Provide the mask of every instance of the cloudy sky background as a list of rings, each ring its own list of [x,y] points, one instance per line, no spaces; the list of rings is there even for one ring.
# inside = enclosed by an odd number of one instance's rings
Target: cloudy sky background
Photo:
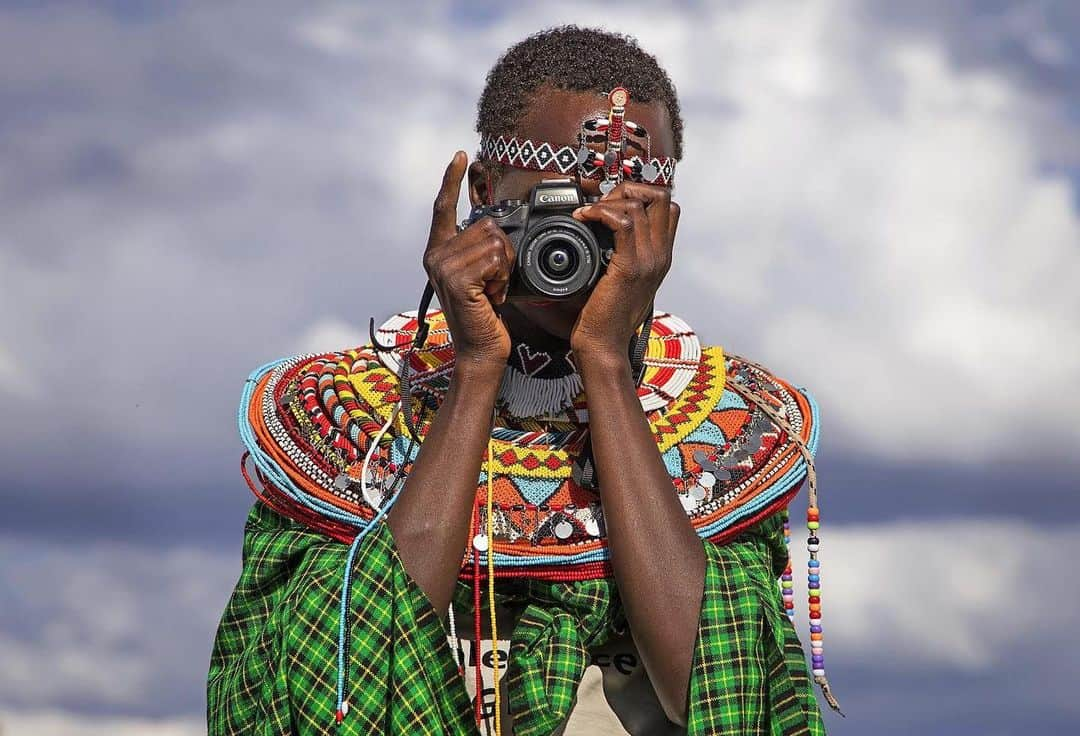
[[[848,718],[825,712],[830,734],[998,734],[1062,732],[1079,718],[1080,636],[1072,625],[1080,595],[1063,574],[1080,542],[1080,421],[1080,58],[1080,5],[1062,2],[757,2],[680,3],[662,14],[655,3],[552,3],[503,11],[473,3],[141,3],[0,2],[0,469],[0,734],[196,734],[202,732],[203,686],[213,628],[239,571],[240,530],[251,498],[237,470],[241,448],[234,415],[243,380],[255,366],[286,354],[359,345],[368,319],[415,306],[424,278],[420,263],[434,191],[454,150],[476,151],[475,104],[487,71],[506,47],[543,27],[571,21],[631,33],[669,70],[681,98],[687,136],[675,196],[683,208],[674,264],[657,303],[687,319],[707,341],[758,360],[814,392],[822,406],[821,484],[829,678]]]

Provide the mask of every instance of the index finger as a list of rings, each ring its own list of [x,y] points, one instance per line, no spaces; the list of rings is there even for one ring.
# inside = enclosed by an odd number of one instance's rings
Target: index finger
[[[643,200],[646,204],[646,208],[652,203],[670,199],[670,192],[666,187],[632,181],[624,179],[607,194],[602,196],[600,200],[623,199],[631,198]]]
[[[650,222],[656,229],[654,234],[658,236],[666,234],[670,228],[670,191],[665,187],[624,180],[607,194],[602,197],[600,201],[607,201],[619,199],[637,199],[642,201]]]
[[[427,248],[439,247],[457,233],[457,207],[461,183],[468,164],[468,155],[463,151],[457,150],[445,170],[440,189],[434,201],[432,223]]]

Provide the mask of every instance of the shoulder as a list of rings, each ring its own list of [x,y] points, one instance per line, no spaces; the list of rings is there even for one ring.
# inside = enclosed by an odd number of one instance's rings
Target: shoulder
[[[749,437],[752,445],[761,434],[779,430],[792,434],[794,441],[805,443],[811,452],[815,452],[818,441],[820,411],[812,393],[805,387],[779,375],[754,359],[745,357],[719,345],[702,345],[697,372],[686,387],[672,403],[668,412],[678,419],[687,416],[692,427],[702,423],[715,429],[714,437],[730,442],[739,437]],[[694,434],[702,433],[700,428]]]
[[[758,425],[759,430],[769,424],[786,431],[805,444],[811,452],[815,452],[818,440],[820,410],[812,392],[802,385],[781,376],[756,360],[726,350],[720,346],[703,346],[703,356],[710,356],[714,363],[723,363],[723,391],[716,407],[720,411],[727,409],[742,410],[746,422]]]
[[[390,444],[401,431],[386,431],[393,423],[399,395],[394,359],[401,360],[402,351],[378,351],[369,343],[327,352],[286,356],[253,369],[243,386],[238,409],[238,430],[246,449],[244,474],[254,494],[278,512],[341,540],[354,537],[356,528],[372,518],[383,501],[384,490],[380,484],[363,480],[387,475],[381,471],[395,462]]]

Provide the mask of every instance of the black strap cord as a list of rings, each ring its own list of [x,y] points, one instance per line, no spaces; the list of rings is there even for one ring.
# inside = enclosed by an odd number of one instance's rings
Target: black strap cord
[[[409,370],[411,357],[414,351],[421,349],[426,341],[429,329],[427,314],[430,303],[434,295],[434,289],[429,280],[426,284],[419,303],[417,315],[419,324],[412,343],[409,349],[402,357],[398,375],[399,381],[401,408],[407,428],[413,441],[420,442],[416,428],[412,410],[412,401],[411,378]],[[378,341],[375,332],[374,317],[369,317],[369,335],[371,344],[376,351],[388,352],[397,348],[396,344],[384,345]]]

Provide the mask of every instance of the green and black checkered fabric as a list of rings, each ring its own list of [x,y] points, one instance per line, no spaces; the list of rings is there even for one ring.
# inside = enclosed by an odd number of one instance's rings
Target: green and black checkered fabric
[[[243,571],[223,615],[214,644],[208,679],[208,735],[352,734],[402,736],[477,736],[471,701],[447,640],[448,628],[404,568],[387,524],[377,525],[358,546],[351,593],[347,699],[351,708],[341,724],[336,724],[337,636],[341,586],[347,547],[255,503],[245,527]],[[784,610],[776,581],[787,562],[780,514],[776,514],[723,546],[705,542],[708,564],[690,685],[688,734],[736,736],[825,734],[800,642]],[[587,651],[626,629],[626,622],[613,580],[560,583],[500,580],[499,604],[529,602],[513,633],[507,679],[516,736],[547,736],[565,721],[588,660]],[[455,592],[455,608],[472,613],[472,589],[460,580]]]

